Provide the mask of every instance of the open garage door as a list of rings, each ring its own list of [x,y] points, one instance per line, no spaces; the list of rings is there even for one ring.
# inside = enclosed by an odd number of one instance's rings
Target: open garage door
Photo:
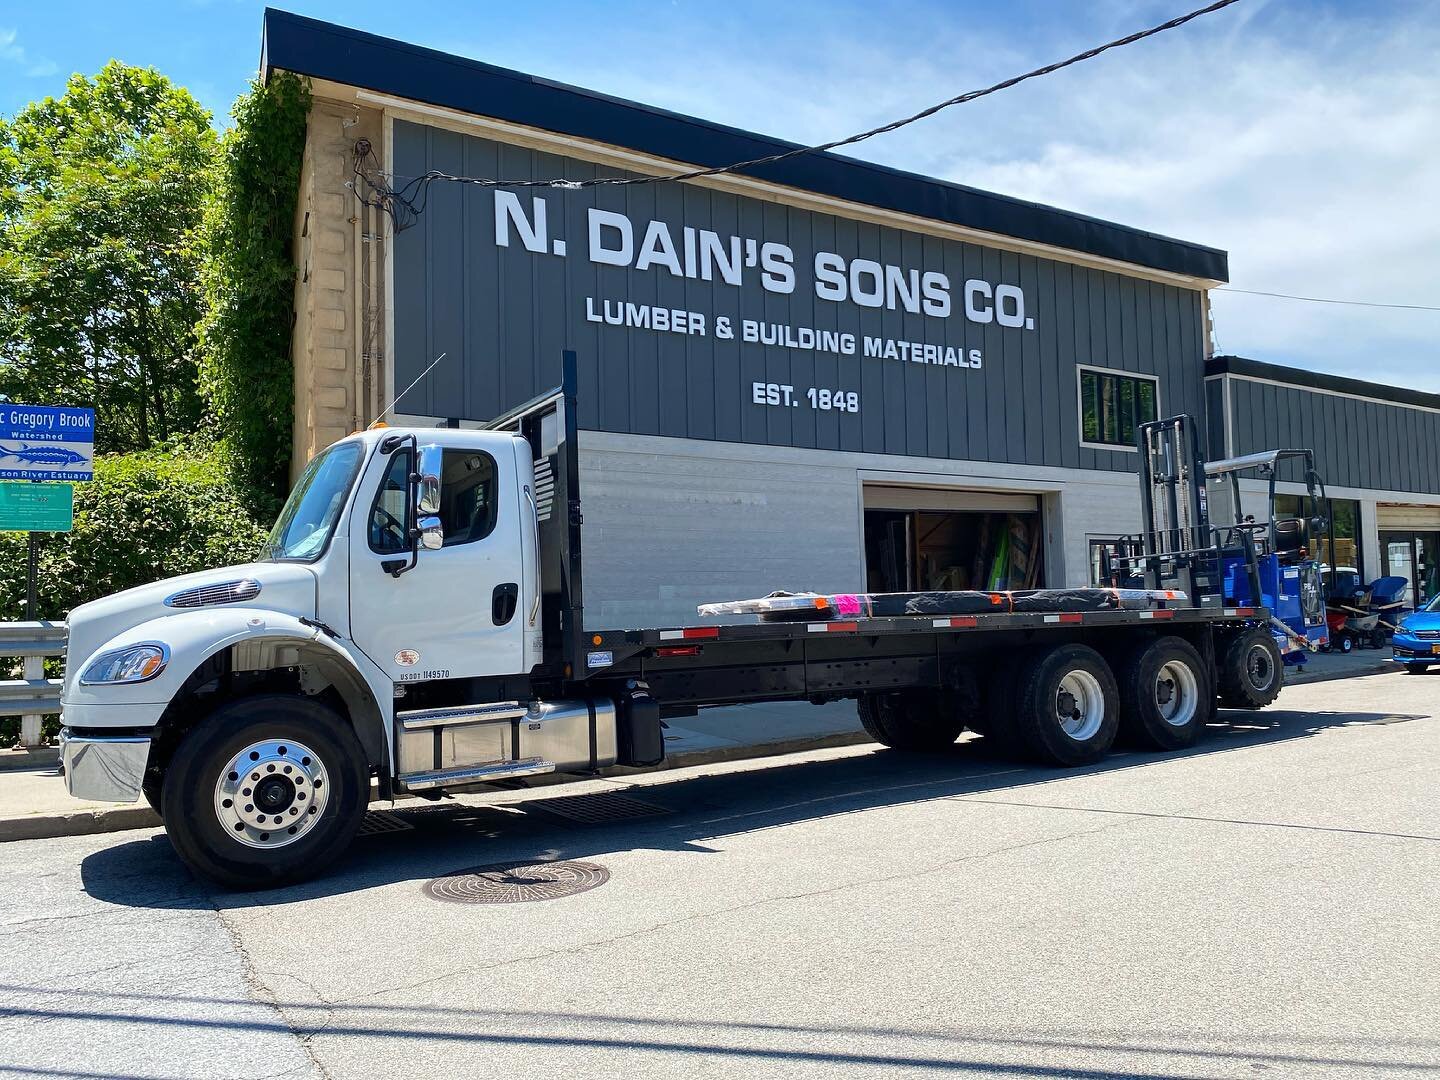
[[[1029,493],[973,491],[868,485],[864,486],[864,518],[867,590],[873,592],[948,590],[995,590],[1036,588],[1044,582],[1043,528],[1039,496]]]

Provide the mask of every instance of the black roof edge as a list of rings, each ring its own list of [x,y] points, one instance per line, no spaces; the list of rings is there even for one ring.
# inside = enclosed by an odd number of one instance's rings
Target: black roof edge
[[[262,76],[279,69],[700,166],[713,167],[794,149],[795,144],[267,7],[264,14],[261,65]],[[1072,212],[825,152],[744,170],[745,175],[826,196],[1092,256],[1199,279],[1228,281],[1228,253]]]
[[[1440,394],[1427,392],[1312,371],[1230,355],[1210,357],[1206,365],[1206,375],[1232,374],[1264,379],[1304,389],[1320,390],[1348,396],[1369,398],[1391,403],[1440,410]]]

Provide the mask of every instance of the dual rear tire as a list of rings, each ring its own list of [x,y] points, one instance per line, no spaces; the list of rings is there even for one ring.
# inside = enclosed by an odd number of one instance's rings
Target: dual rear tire
[[[972,718],[944,704],[948,695],[919,690],[862,696],[858,713],[869,736],[887,746],[912,751],[940,750],[954,742],[967,725],[980,731],[1003,752],[1066,768],[1094,763],[1104,757],[1122,732],[1132,741],[1167,751],[1191,746],[1213,713],[1215,691],[1203,660],[1191,644],[1180,637],[1166,636],[1140,643],[1118,659],[1114,667],[1093,647],[1076,643],[1026,649],[1008,657],[991,679],[984,718]]]

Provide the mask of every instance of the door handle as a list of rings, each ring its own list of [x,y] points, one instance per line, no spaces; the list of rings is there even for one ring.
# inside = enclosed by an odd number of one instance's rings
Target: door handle
[[[500,626],[506,625],[514,617],[518,603],[519,586],[515,583],[506,583],[495,586],[492,597],[492,618],[495,625]]]

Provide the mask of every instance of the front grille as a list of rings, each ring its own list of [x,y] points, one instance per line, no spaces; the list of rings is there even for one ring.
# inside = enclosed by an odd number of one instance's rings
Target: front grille
[[[1430,640],[1435,640],[1440,639],[1440,630],[1417,630],[1411,632],[1416,638]]]
[[[252,578],[207,585],[180,591],[166,598],[164,602],[166,606],[178,608],[193,608],[234,603],[250,600],[259,595],[262,585]]]

